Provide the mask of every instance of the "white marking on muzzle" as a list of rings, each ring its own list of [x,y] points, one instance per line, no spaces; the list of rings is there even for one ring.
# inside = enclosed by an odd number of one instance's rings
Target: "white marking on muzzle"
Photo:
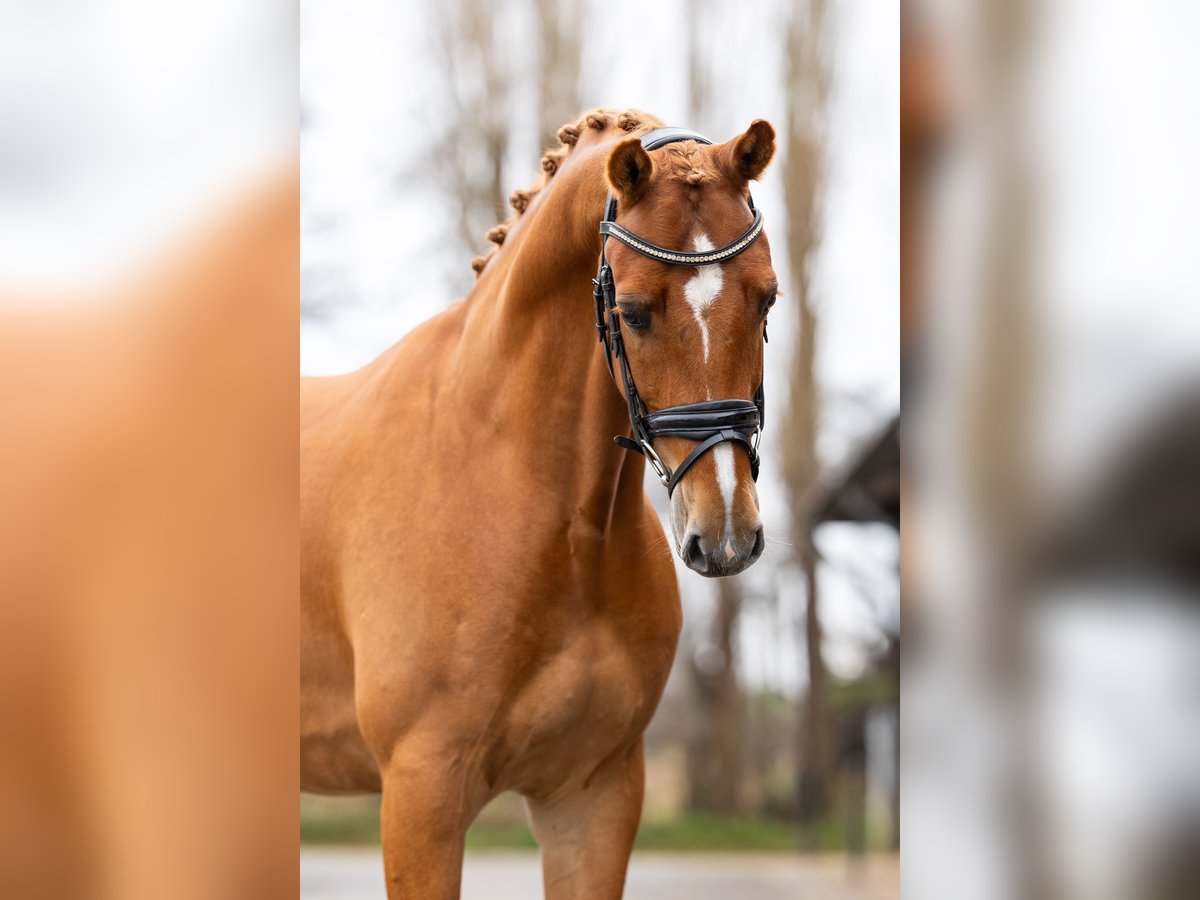
[[[718,484],[725,504],[726,515],[725,526],[725,534],[727,540],[731,539],[733,534],[732,515],[735,490],[737,485],[734,461],[733,448],[730,443],[726,442],[718,445],[712,449],[716,466]]]
[[[696,274],[685,284],[684,291],[685,298],[692,310],[701,331],[705,363],[709,360],[710,342],[707,319],[708,311],[719,297],[723,286],[723,275],[719,264],[696,267]],[[694,252],[707,252],[716,249],[708,238],[703,232],[697,232],[693,238]]]

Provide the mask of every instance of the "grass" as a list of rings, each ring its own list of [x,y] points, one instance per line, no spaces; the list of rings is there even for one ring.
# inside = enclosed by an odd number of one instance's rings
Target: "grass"
[[[796,831],[790,824],[763,819],[748,818],[728,819],[693,814],[665,822],[644,822],[639,831],[636,845],[639,850],[686,851],[706,852],[717,851],[794,851],[797,846]],[[467,848],[475,850],[537,850],[537,845],[527,826],[489,822],[485,820],[474,823],[467,837]]]
[[[797,846],[797,832],[792,824],[771,819],[746,817],[728,818],[691,812],[673,820],[659,822],[649,821],[643,823],[639,830],[636,847],[643,850],[725,851],[794,851]]]
[[[637,839],[637,849],[644,850],[715,852],[793,852],[802,846],[807,850],[831,851],[845,848],[844,834],[838,823],[830,822],[808,834],[802,842],[796,826],[789,822],[759,817],[730,818],[691,813],[668,821],[643,821]],[[330,799],[303,797],[301,802],[300,843],[351,845],[378,845],[380,838],[377,798]],[[529,829],[519,799],[511,797],[501,799],[485,810],[467,834],[467,848],[479,851],[504,850],[537,850],[537,845]]]

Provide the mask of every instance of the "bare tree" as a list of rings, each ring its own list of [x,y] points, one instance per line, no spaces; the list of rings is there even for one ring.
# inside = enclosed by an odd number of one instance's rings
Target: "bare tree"
[[[513,114],[530,91],[536,95],[541,146],[554,146],[559,127],[577,118],[580,110],[579,87],[582,25],[580,5],[560,0],[534,0],[528,9],[537,24],[537,44],[532,48],[503,40],[503,29],[517,7],[498,7],[483,0],[448,0],[437,5],[438,35],[437,57],[444,76],[430,81],[442,85],[438,107],[446,112],[441,131],[431,142],[429,160],[440,182],[448,188],[455,206],[456,232],[462,259],[467,260],[484,247],[486,235],[493,226],[509,217],[507,198],[512,185],[506,183],[505,166],[514,145]],[[539,55],[532,82],[514,62],[513,54],[532,51]]]
[[[828,93],[829,67],[826,55],[827,10],[825,0],[807,0],[792,4],[787,30],[787,90],[791,101],[787,109],[784,184],[789,217],[788,257],[792,278],[792,297],[797,310],[795,348],[790,368],[788,408],[782,424],[784,453],[781,463],[791,502],[793,547],[804,578],[807,600],[804,631],[809,684],[801,715],[797,785],[797,812],[802,823],[813,825],[829,813],[832,760],[830,748],[827,674],[823,657],[816,555],[806,497],[819,472],[816,443],[821,401],[815,371],[818,320],[813,303],[811,284],[812,266],[821,238],[818,191],[823,169],[823,122]]]
[[[445,78],[432,80],[444,84],[444,106],[449,112],[442,132],[431,145],[431,161],[441,181],[452,193],[457,212],[457,230],[465,261],[483,244],[486,231],[507,215],[504,165],[510,146],[510,116],[518,86],[498,32],[501,20],[494,7],[483,0],[448,0],[438,5],[440,22],[438,54]]]
[[[563,125],[577,118],[581,105],[579,93],[582,27],[581,12],[584,5],[568,0],[535,0],[535,12],[538,18],[540,41],[538,97],[539,129],[542,147],[555,146],[557,130]]]
[[[691,127],[699,129],[703,133],[711,127],[713,118],[712,109],[714,99],[709,71],[710,64],[701,45],[702,35],[712,32],[716,24],[712,12],[711,0],[693,0],[689,5],[686,20],[687,62],[686,81],[688,104],[688,122]]]

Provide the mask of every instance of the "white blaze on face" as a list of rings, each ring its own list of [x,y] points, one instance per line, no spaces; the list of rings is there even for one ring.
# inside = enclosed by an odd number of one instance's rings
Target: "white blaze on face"
[[[723,275],[719,264],[696,267],[696,274],[684,286],[684,297],[692,310],[701,331],[704,357],[706,364],[709,358],[710,344],[707,316],[709,310],[719,297],[723,286]],[[716,249],[708,238],[703,232],[697,232],[693,239],[694,252],[707,252]]]
[[[732,539],[733,531],[732,513],[735,490],[737,485],[732,443],[722,442],[712,449],[716,468],[718,483],[725,506],[726,519],[725,524],[725,534],[727,542]],[[732,556],[732,552],[727,543],[728,555]]]
[[[710,359],[710,336],[708,326],[708,312],[719,298],[723,285],[723,273],[719,264],[696,267],[696,274],[685,284],[684,295],[700,328],[705,363]],[[726,516],[725,528],[727,555],[732,555],[727,543],[732,538],[732,514],[736,482],[733,449],[729,443],[721,443],[711,451],[715,461],[718,483],[725,506]],[[710,252],[716,248],[704,232],[697,232],[693,238],[694,252]]]

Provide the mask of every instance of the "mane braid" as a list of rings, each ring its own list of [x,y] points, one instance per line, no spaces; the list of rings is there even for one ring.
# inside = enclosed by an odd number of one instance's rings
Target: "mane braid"
[[[515,214],[504,222],[490,229],[485,236],[494,246],[486,254],[473,258],[471,265],[477,277],[481,275],[488,263],[498,252],[514,222],[523,214],[540,191],[568,161],[577,143],[588,136],[589,131],[602,133],[613,128],[629,133],[645,127],[662,127],[664,123],[655,116],[636,110],[619,110],[600,108],[584,113],[578,120],[563,125],[557,132],[559,146],[547,150],[541,158],[540,166],[541,172],[535,182],[527,188],[514,190],[508,200]]]

